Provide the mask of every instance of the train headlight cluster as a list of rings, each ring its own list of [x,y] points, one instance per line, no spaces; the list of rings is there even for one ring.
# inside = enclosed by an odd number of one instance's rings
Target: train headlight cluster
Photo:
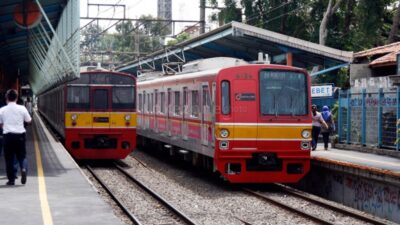
[[[71,117],[72,120],[75,121],[76,121],[78,116],[76,115],[78,114],[72,114]]]
[[[221,129],[220,132],[220,136],[223,138],[227,138],[229,135],[229,131],[226,129]]]
[[[310,138],[311,134],[312,133],[308,130],[303,130],[301,134],[303,138],[307,139]]]
[[[126,121],[130,121],[131,117],[131,115],[130,114],[126,114],[125,117],[124,117]]]
[[[75,126],[76,125],[76,121],[78,116],[77,114],[73,114],[71,115],[72,125]]]

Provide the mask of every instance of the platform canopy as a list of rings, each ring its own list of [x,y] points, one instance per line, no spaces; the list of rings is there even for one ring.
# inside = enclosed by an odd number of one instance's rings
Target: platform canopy
[[[118,71],[128,72],[136,75],[142,71],[167,69],[177,64],[199,59],[219,56],[240,58],[249,61],[253,61],[257,60],[258,53],[262,52],[269,55],[272,63],[281,64],[286,64],[311,70],[317,68],[320,70],[336,67],[339,65],[346,65],[352,61],[353,57],[353,52],[342,51],[296,38],[237,22],[232,22],[212,31],[172,47],[161,50],[117,68]]]
[[[67,80],[75,79],[79,74],[79,0],[0,0],[0,73],[7,80],[14,80],[13,86],[15,86],[15,82],[21,84],[29,83],[33,91],[37,93],[41,92]],[[39,15],[38,19],[32,19],[35,15]],[[9,88],[2,83],[2,88]]]

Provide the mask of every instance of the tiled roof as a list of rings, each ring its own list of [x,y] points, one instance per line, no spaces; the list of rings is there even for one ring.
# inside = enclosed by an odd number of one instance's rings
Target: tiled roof
[[[391,44],[378,47],[355,53],[354,52],[354,57],[355,59],[360,58],[371,56],[378,56],[382,55],[382,56],[373,60],[369,65],[373,67],[392,65],[396,65],[396,56],[400,51],[400,42],[396,42]]]

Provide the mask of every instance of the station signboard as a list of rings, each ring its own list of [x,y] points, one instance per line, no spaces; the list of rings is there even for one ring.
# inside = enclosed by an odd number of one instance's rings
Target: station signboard
[[[323,85],[319,86],[312,86],[311,89],[311,96],[314,97],[332,97],[333,95],[333,85]]]

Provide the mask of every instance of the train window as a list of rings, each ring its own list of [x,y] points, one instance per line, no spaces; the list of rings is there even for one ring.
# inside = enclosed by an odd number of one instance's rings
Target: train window
[[[72,109],[89,109],[89,87],[77,86],[68,86],[67,95],[67,108]]]
[[[307,80],[306,76],[302,73],[291,71],[282,71],[264,70],[260,72],[260,103],[261,113],[264,115],[306,115],[308,112],[308,103]]]
[[[152,111],[150,110],[151,106],[150,103],[151,105],[150,94],[147,94],[147,112],[148,112]]]
[[[140,94],[138,95],[139,101],[139,108],[138,106],[139,112],[142,112],[143,108],[143,98],[142,94]]]
[[[205,106],[210,106],[210,99],[209,90],[208,86],[203,86],[202,101],[202,105]]]
[[[174,114],[178,116],[180,115],[180,93],[179,91],[175,91],[174,94]]]
[[[80,76],[80,78],[74,80],[68,83],[71,84],[89,84],[90,80],[88,79],[90,78],[89,74],[87,74],[81,73]]]
[[[114,86],[112,92],[112,108],[115,109],[134,109],[135,107],[135,97],[134,88],[132,87],[122,87]]]
[[[97,74],[91,74],[90,77],[90,83],[93,84],[109,84],[110,82],[109,80],[110,74],[104,73],[101,73]]]
[[[108,109],[108,90],[106,89],[95,89],[93,93],[93,108],[96,110],[104,110]]]
[[[230,114],[231,107],[230,104],[230,85],[229,81],[222,81],[221,84],[221,104],[222,114],[226,115]]]
[[[153,113],[154,111],[154,95],[155,94],[151,93],[150,104],[150,112]],[[157,97],[156,100],[155,104],[157,104]]]
[[[198,91],[192,91],[191,94],[192,92],[191,105],[191,116],[195,117],[199,117],[199,110],[200,106],[199,101],[199,96]]]
[[[110,83],[113,84],[117,84],[130,85],[134,85],[134,79],[132,79],[132,77],[120,75],[114,74],[110,74],[113,76],[110,76]]]
[[[163,92],[159,93],[161,94],[161,98],[160,103],[161,104],[160,109],[160,111],[163,115],[165,112],[165,93]]]

